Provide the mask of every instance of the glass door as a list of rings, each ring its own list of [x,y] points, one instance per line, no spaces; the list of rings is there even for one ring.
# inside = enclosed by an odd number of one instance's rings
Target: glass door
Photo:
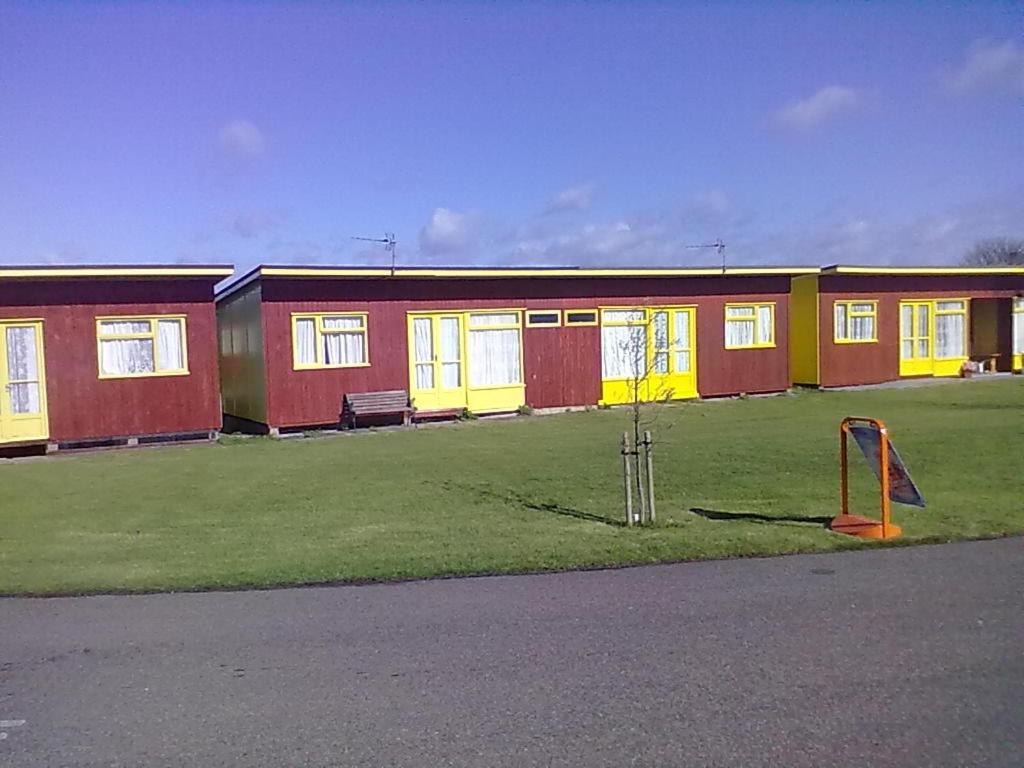
[[[465,408],[467,404],[463,344],[463,323],[461,314],[418,314],[409,316],[410,384],[410,395],[416,408],[426,411]]]
[[[38,321],[0,323],[0,443],[46,439],[48,435],[48,421],[46,412],[45,379],[42,349],[42,323]]]
[[[933,375],[933,342],[932,301],[905,301],[900,303],[900,376]]]

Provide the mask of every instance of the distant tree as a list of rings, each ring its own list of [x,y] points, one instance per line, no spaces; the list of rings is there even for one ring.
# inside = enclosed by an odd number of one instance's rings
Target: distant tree
[[[993,238],[980,241],[962,258],[965,265],[980,266],[1024,265],[1024,239],[1012,238]]]

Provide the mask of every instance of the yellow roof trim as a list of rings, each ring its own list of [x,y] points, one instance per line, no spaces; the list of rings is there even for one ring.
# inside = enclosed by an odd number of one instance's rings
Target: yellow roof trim
[[[76,268],[72,267],[30,268],[0,267],[0,279],[23,278],[101,277],[211,277],[222,278],[233,274],[234,269],[226,267],[91,267]]]
[[[786,268],[782,267],[760,268],[755,267],[715,268],[589,269],[567,269],[555,268],[547,269],[513,268],[497,269],[475,268],[397,268],[394,272],[386,268],[317,268],[295,267],[262,267],[259,272],[260,276],[279,277],[394,277],[417,278],[565,277],[653,277],[743,275],[771,275],[816,274],[820,271],[815,267],[802,267]]]
[[[848,266],[826,267],[822,273],[879,275],[999,275],[1024,274],[1024,267],[1005,266],[983,267],[870,267]]]

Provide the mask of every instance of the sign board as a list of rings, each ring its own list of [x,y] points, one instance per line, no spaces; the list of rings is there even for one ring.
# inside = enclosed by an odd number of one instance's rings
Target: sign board
[[[926,505],[924,499],[890,440],[886,437],[889,465],[889,496],[892,501],[924,508]],[[862,425],[849,425],[848,430],[855,440],[877,478],[881,481],[881,431],[874,426]]]

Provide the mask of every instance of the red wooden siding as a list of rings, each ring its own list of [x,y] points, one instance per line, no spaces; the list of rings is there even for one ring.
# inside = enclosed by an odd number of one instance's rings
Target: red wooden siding
[[[960,298],[977,299],[1008,298],[1024,292],[1024,276],[983,276],[961,275],[935,276],[907,276],[821,275],[819,285],[819,356],[820,386],[827,387],[878,383],[899,379],[899,304],[901,299]],[[834,342],[834,301],[855,299],[878,300],[878,343],[838,344]],[[1009,315],[1006,309],[1007,317],[999,321],[1007,328],[999,331],[1002,344],[1009,350]]]
[[[50,440],[71,441],[110,437],[215,430],[221,425],[217,355],[216,322],[211,280],[183,279],[137,280],[94,279],[0,282],[0,319],[42,318]],[[95,317],[106,315],[156,315],[161,314],[185,314],[189,376],[99,379]]]
[[[703,396],[779,391],[788,388],[788,275],[756,277],[630,278],[567,278],[423,280],[383,280],[262,278],[263,327],[266,367],[268,425],[282,427],[336,423],[343,393],[409,387],[407,312],[520,307],[530,309],[596,309],[600,306],[696,305],[698,388]],[[601,397],[600,327],[563,326],[556,328],[522,328],[526,404],[537,407],[595,404]],[[368,313],[369,367],[295,371],[292,365],[291,313],[337,311],[364,311]],[[776,302],[776,348],[732,351],[724,349],[724,304],[733,301]]]

